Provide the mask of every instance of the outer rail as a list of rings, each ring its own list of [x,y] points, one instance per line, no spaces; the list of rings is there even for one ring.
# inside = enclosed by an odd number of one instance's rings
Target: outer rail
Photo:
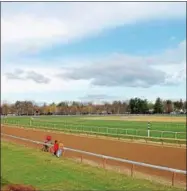
[[[94,153],[80,150],[76,149],[72,149],[72,148],[65,147],[64,149],[68,151],[72,151],[75,152],[92,156],[95,156],[100,158],[113,160],[116,161],[130,164],[134,165],[147,167],[155,169],[167,171],[175,173],[185,174],[186,176],[187,172],[187,171],[183,170],[176,169],[167,167],[154,165],[141,162],[131,161],[133,160],[128,160],[120,158],[113,157],[99,154]],[[21,140],[38,144],[44,144],[44,142],[37,141],[21,137],[16,136],[3,133],[0,134],[5,136],[10,137]],[[50,143],[49,146],[52,146]]]

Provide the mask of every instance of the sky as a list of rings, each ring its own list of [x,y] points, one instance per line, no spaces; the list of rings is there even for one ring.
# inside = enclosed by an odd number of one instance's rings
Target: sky
[[[138,97],[152,101],[159,97],[163,99],[186,99],[186,9],[185,2],[69,2],[3,2],[1,6],[1,101],[13,102],[17,100],[30,100],[47,103],[73,100],[78,101],[94,101],[92,102],[119,100],[127,100],[131,98]]]

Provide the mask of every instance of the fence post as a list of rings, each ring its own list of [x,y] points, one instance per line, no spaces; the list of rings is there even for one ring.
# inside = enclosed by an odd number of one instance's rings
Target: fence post
[[[134,175],[134,164],[132,164],[131,169],[131,177],[135,176]]]
[[[106,158],[104,156],[103,161],[103,167],[105,170],[106,166]]]
[[[150,137],[150,129],[148,129],[148,137]]]
[[[65,149],[62,154],[63,157],[65,157]]]
[[[164,140],[162,139],[161,138],[162,146],[164,145]]]
[[[81,164],[83,161],[83,157],[81,153]]]
[[[175,180],[175,172],[173,172],[172,175],[172,186],[174,186]]]
[[[177,133],[179,132],[175,132],[175,139],[177,139]]]
[[[163,133],[165,132],[161,131],[161,138],[163,138]]]

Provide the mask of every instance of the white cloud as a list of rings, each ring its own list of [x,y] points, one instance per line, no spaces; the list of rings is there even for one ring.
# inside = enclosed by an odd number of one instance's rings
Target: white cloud
[[[154,68],[157,69],[158,69],[166,73],[166,77],[165,82],[168,84],[172,84],[170,83],[177,84],[178,84],[186,82],[186,40],[183,40],[178,46],[172,49],[168,49],[163,52],[162,54],[158,55],[152,56],[149,58],[150,62],[150,64],[153,64]]]
[[[84,92],[95,85],[113,87],[117,86],[126,87],[150,87],[160,85],[178,85],[186,82],[185,40],[173,49],[165,50],[162,54],[146,57],[141,56],[125,55],[116,54],[107,56],[107,58],[100,58],[93,60],[88,60],[84,62],[77,61],[69,62],[69,67],[61,68],[60,64],[62,60],[57,63],[58,67],[53,68],[53,64],[57,61],[49,60],[51,61],[29,60],[29,63],[36,62],[35,68],[31,66],[25,66],[26,60],[22,63],[19,61],[15,61],[14,66],[11,63],[11,67],[2,67],[1,90],[3,94],[8,93],[40,92],[51,91],[51,92],[60,91],[82,90]],[[26,74],[32,74],[34,73],[32,76]],[[60,73],[60,77],[56,75]],[[168,54],[169,51],[172,54]],[[40,67],[42,63],[43,67]],[[67,82],[67,76],[69,79]]]
[[[106,58],[95,61],[91,64],[86,64],[82,66],[78,66],[69,68],[68,72],[64,74],[64,73],[57,75],[62,77],[62,79],[66,78],[76,80],[84,79],[85,80],[91,80],[91,84],[95,85],[109,87],[121,86],[126,87],[139,87],[148,88],[152,86],[161,85],[176,85],[185,82],[186,78],[186,74],[185,70],[186,66],[185,60],[186,56],[186,41],[184,41],[175,48],[166,50],[159,55],[150,56],[146,56],[148,57],[119,54],[115,54],[110,56]]]
[[[186,15],[185,3],[169,2],[164,3],[142,2],[113,2],[103,3],[99,2],[91,3],[66,3],[62,2],[56,3],[7,3],[2,3],[1,28],[2,57],[1,86],[1,95],[28,92],[33,93],[54,92],[61,91],[82,90],[84,94],[90,87],[90,82],[94,79],[86,78],[83,80],[73,80],[67,81],[63,78],[59,79],[55,74],[63,71],[58,68],[53,69],[54,64],[59,65],[64,62],[63,58],[56,59],[48,61],[37,58],[21,60],[23,53],[37,52],[43,49],[50,48],[59,43],[67,43],[98,34],[107,29],[113,28],[124,25],[128,25],[148,21],[153,21],[157,19],[167,19],[184,18]],[[171,83],[182,83],[186,79],[185,70],[185,64],[186,51],[185,46],[186,41],[183,41],[179,46],[174,49],[167,50],[160,55],[156,55],[149,57],[136,57],[132,55],[117,55],[118,60],[121,64],[113,65],[112,69],[108,74],[110,77],[111,71],[122,71],[124,66],[124,62],[133,62],[134,66],[126,64],[126,71],[132,71],[136,73],[142,71],[142,78],[144,78],[143,73],[144,67],[149,66],[149,78],[155,77],[151,84],[157,84],[156,79],[158,76],[162,82]],[[84,68],[87,63],[92,67],[95,60],[100,63],[100,67],[107,68],[107,62],[115,63],[116,55],[110,55],[108,58],[95,58],[91,60],[79,59],[64,61],[70,64],[69,69],[73,69],[73,66],[82,67]],[[14,72],[15,68],[20,70],[16,72],[20,74],[17,80]],[[43,77],[44,82],[47,79],[46,83],[36,83],[41,81],[35,79]],[[12,63],[7,63],[7,58],[11,58]],[[15,55],[19,55],[19,60],[14,58]],[[9,73],[9,79],[7,79],[6,73]],[[133,76],[128,73],[129,79]],[[141,85],[142,81],[136,81]],[[96,82],[100,79],[95,77]],[[155,69],[159,70],[157,74],[153,72],[157,72]],[[35,64],[33,69],[33,62]],[[27,81],[28,74],[30,74]]]
[[[186,12],[185,7],[185,3],[169,2],[162,3],[148,2],[143,3],[141,2],[112,2],[104,3],[98,2],[92,3],[88,2],[76,3],[65,3],[61,2],[55,3],[40,3],[2,3],[1,30],[2,49],[3,53],[11,52],[15,54],[20,52],[33,50],[35,51],[52,46],[52,44],[61,43],[67,43],[73,40],[84,38],[91,35],[96,35],[100,32],[108,28],[113,28],[122,25],[135,23],[150,20],[184,17]]]
[[[167,49],[160,54],[161,55],[150,56],[149,60],[151,64],[152,63],[157,63],[157,65],[165,65],[178,64],[184,62],[186,59],[186,39],[184,40],[177,45],[176,47],[171,49],[172,48]]]
[[[50,92],[51,90],[51,93],[58,91],[62,91],[76,90],[80,87],[83,89],[88,87],[89,82],[88,81],[80,80],[75,82],[69,81],[62,81],[64,80],[59,81],[59,79],[54,77],[54,74],[58,72],[58,69],[55,69],[51,67],[47,67],[43,68],[38,67],[34,69],[31,67],[26,67],[21,69],[24,71],[33,71],[41,75],[44,75],[50,79],[50,83],[37,83],[37,81],[21,79],[22,80],[18,79],[16,81],[15,77],[13,80],[8,78],[8,79],[4,72],[2,73],[1,78],[1,90],[2,94],[6,94],[23,93],[27,92],[28,93],[37,93]],[[17,68],[13,67],[15,68],[9,69],[9,73],[11,73]]]

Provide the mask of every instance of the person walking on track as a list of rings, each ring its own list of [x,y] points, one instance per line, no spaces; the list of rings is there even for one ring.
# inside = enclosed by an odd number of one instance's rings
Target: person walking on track
[[[64,151],[64,145],[61,143],[59,143],[59,148],[56,154],[57,157],[59,158],[61,156]]]
[[[57,140],[56,139],[53,147],[53,149],[54,155],[57,156],[57,152],[59,148],[59,145]]]

